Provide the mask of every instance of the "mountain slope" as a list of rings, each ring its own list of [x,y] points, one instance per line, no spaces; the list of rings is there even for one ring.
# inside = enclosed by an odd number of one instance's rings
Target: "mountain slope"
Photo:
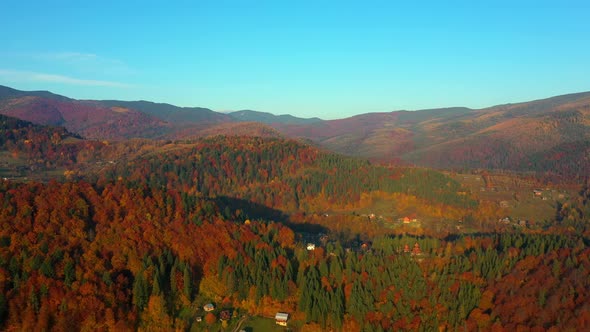
[[[493,168],[526,171],[549,171],[569,175],[585,175],[590,171],[587,143],[590,139],[590,93],[578,93],[523,103],[502,105],[476,110],[461,108],[438,109],[408,112],[372,113],[309,125],[274,125],[288,136],[304,137],[337,152],[385,161],[397,160],[431,167],[450,168]],[[582,161],[573,157],[583,156]]]
[[[419,125],[442,119],[453,118],[472,111],[466,108],[449,108],[418,111],[398,111],[386,113],[368,113],[342,119],[325,121],[309,125],[275,125],[276,128],[290,136],[302,137],[313,141],[331,150],[345,154],[361,156],[379,160],[392,160],[400,157],[405,153],[414,150],[416,144],[420,142]]]
[[[468,113],[459,118],[421,124],[417,131],[424,133],[421,142],[413,152],[403,155],[407,160],[425,165],[447,168],[470,167],[549,171],[581,175],[588,174],[590,162],[581,163],[568,153],[581,149],[587,151],[585,142],[590,141],[590,93],[581,93],[525,103],[499,106]],[[432,140],[428,143],[424,143],[426,137]],[[564,150],[563,146],[568,146],[570,151]],[[557,155],[555,151],[563,152]],[[578,166],[571,165],[575,162]]]
[[[65,100],[53,99],[35,96],[23,96],[0,101],[0,114],[11,116],[38,124],[47,125],[58,125],[63,126],[70,131],[91,139],[123,139],[135,137],[155,137],[168,131],[170,126],[165,122],[136,110],[104,107],[74,100]]]
[[[106,100],[94,102],[94,103],[110,107],[117,107],[136,110],[170,123],[177,124],[198,123],[203,122],[216,123],[232,121],[231,120],[230,116],[210,110],[211,109],[196,107],[180,107],[163,103],[157,103],[146,101],[127,101]]]
[[[21,91],[6,87],[0,86],[0,113],[44,125],[62,126],[87,138],[94,139],[162,138],[184,139],[223,134],[233,135],[277,137],[282,135],[275,130],[269,127],[265,123],[307,123],[321,121],[320,119],[303,119],[288,115],[276,116],[269,113],[250,111],[237,112],[246,116],[239,117],[212,111],[206,108],[194,107],[180,107],[168,104],[145,101],[91,100],[76,100],[43,91]],[[257,120],[246,120],[251,118]]]
[[[58,100],[70,100],[72,99],[60,95],[54,94],[48,91],[22,91],[18,90],[8,87],[0,85],[0,103],[2,100],[20,97],[31,96],[46,98]]]
[[[429,167],[450,168],[486,168],[550,172],[566,175],[578,176],[590,173],[590,167],[588,143],[590,139],[590,92],[571,94],[523,103],[500,105],[483,109],[447,108],[416,111],[400,111],[364,114],[337,120],[303,119],[287,115],[278,116],[268,113],[252,111],[241,111],[228,114],[218,113],[205,108],[186,108],[144,101],[79,101],[45,92],[24,92],[0,86],[0,113],[41,124],[62,125],[70,131],[95,139],[157,138],[176,139],[194,138],[213,135],[278,136],[304,139],[336,152],[369,158],[376,161],[410,163]]]
[[[77,181],[37,183],[0,180],[0,273],[3,283],[0,329],[9,331],[26,330],[51,331],[94,330],[99,326],[113,330],[204,330],[206,324],[195,319],[205,299],[216,299],[221,312],[247,312],[260,299],[266,311],[250,312],[257,315],[273,315],[279,308],[292,314],[290,325],[319,330],[358,331],[360,324],[370,330],[498,329],[512,330],[550,326],[569,331],[582,326],[587,303],[584,294],[590,286],[585,204],[588,190],[581,191],[580,204],[559,209],[556,221],[573,230],[566,233],[535,230],[478,231],[486,223],[473,215],[479,210],[496,223],[495,211],[472,199],[457,182],[441,173],[420,168],[401,168],[372,165],[365,160],[329,154],[291,140],[233,137],[218,137],[194,142],[167,143],[136,158],[111,162],[93,182]],[[395,210],[395,217],[358,213],[359,209],[376,207],[372,199],[386,199],[387,211]],[[409,215],[415,209],[418,218],[407,225],[396,218]],[[433,229],[423,226],[422,216],[436,219]],[[323,312],[330,322],[328,326],[321,316],[311,316],[312,312]],[[306,250],[306,243],[315,244],[315,250]],[[209,314],[208,324],[213,325],[214,312]],[[478,222],[481,226],[472,230],[464,230]],[[31,126],[17,122],[14,127]],[[134,145],[136,140],[119,143]]]
[[[317,117],[311,118],[301,118],[286,114],[280,115],[276,115],[266,112],[261,112],[250,110],[243,110],[229,113],[232,118],[237,121],[248,122],[258,122],[268,124],[301,124],[301,125],[321,122],[324,121]]]
[[[70,166],[83,159],[77,157],[87,154],[87,150],[93,149],[99,142],[85,142],[80,137],[70,133],[62,127],[44,126],[0,114],[0,174],[3,178],[26,177],[37,179],[46,179],[49,172],[58,170],[62,171],[65,167]],[[54,178],[61,172],[53,173]]]
[[[182,129],[180,129],[169,135],[167,137],[175,139],[194,139],[204,137],[210,137],[222,135],[229,136],[261,137],[271,137],[278,138],[284,136],[277,130],[268,125],[257,122],[228,122],[226,123],[214,124],[205,128],[198,130],[193,126]]]

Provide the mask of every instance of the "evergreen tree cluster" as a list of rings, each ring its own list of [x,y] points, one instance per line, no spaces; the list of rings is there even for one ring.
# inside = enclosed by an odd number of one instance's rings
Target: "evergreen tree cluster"
[[[310,200],[320,196],[332,204],[344,204],[360,200],[360,194],[375,191],[413,195],[429,201],[468,209],[476,207],[478,202],[457,192],[461,191],[459,183],[441,173],[432,170],[413,168],[404,169],[373,165],[365,160],[327,153],[297,142],[266,138],[214,137],[196,142],[193,147],[159,154],[154,154],[125,163],[121,163],[104,173],[104,181],[112,181],[122,178],[139,186],[145,183],[151,188],[172,188],[185,192],[197,193],[205,197],[229,196],[292,211],[307,207]]]

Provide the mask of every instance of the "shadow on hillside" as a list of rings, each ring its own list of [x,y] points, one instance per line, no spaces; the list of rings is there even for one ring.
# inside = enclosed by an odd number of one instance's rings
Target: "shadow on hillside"
[[[329,231],[329,229],[321,225],[317,224],[299,223],[285,222],[285,226],[286,225],[294,231],[298,233],[302,233],[321,234],[319,233],[327,234]]]
[[[258,203],[243,199],[225,196],[218,196],[212,200],[218,207],[220,211],[227,219],[232,220],[245,221],[246,219],[255,220],[273,221],[283,223],[294,231],[300,233],[302,232],[320,234],[318,233],[328,233],[328,229],[322,225],[303,223],[294,223],[290,221],[289,215],[280,210],[269,207]],[[238,210],[242,211],[237,216],[236,213]]]
[[[254,220],[260,220],[273,221],[287,223],[289,220],[289,216],[281,211],[261,204],[246,200],[227,196],[218,196],[212,200],[219,208],[221,213],[228,219],[236,219],[243,221],[247,219]],[[236,215],[237,210],[242,212]]]

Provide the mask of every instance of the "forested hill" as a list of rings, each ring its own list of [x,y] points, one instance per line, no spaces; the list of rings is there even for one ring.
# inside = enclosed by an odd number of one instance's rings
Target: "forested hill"
[[[87,178],[104,182],[122,179],[128,182],[153,188],[167,187],[187,194],[196,194],[206,197],[220,197],[267,206],[286,214],[305,212],[319,213],[336,209],[348,210],[365,207],[375,195],[388,195],[400,202],[410,199],[423,208],[420,214],[461,218],[473,212],[477,205],[474,197],[465,196],[458,183],[438,172],[417,168],[396,168],[372,165],[366,160],[334,154],[294,140],[275,138],[220,136],[189,141],[174,141],[131,140],[113,143],[85,140],[59,127],[41,126],[13,118],[2,116],[3,134],[1,144],[8,153],[2,155],[3,164],[0,170],[4,177],[29,176],[47,181],[52,178]],[[400,207],[396,212],[405,213]]]
[[[301,118],[297,117],[287,114],[280,115],[276,115],[266,112],[261,112],[250,110],[242,110],[238,111],[229,113],[231,117],[238,121],[255,122],[270,124],[310,124],[324,121],[316,117],[312,118]]]
[[[27,173],[31,171],[43,171],[62,166],[74,165],[80,152],[89,146],[85,143],[93,143],[84,141],[78,135],[70,133],[62,127],[46,126],[37,125],[30,122],[11,117],[0,115],[0,171],[5,178],[8,174]]]
[[[5,144],[9,142],[16,142],[22,139],[31,139],[40,133],[47,133],[47,137],[55,136],[59,136],[61,139],[69,137],[74,137],[81,138],[78,136],[70,133],[62,127],[48,127],[34,124],[28,121],[21,120],[16,118],[3,115],[0,114],[0,130],[2,134],[0,143],[2,148],[6,148]]]
[[[45,98],[59,100],[71,100],[70,98],[52,93],[48,91],[23,91],[0,85],[0,101],[14,98],[30,96],[40,97]]]
[[[42,91],[26,92],[0,86],[0,113],[39,124],[60,125],[87,138],[101,140],[120,140],[133,138],[186,139],[215,135],[278,136],[307,140],[335,152],[379,161],[394,162],[447,169],[496,169],[526,172],[545,172],[576,179],[590,173],[590,93],[577,93],[528,102],[501,105],[480,109],[459,107],[412,111],[399,111],[361,114],[347,118],[326,121],[316,118],[304,119],[286,115],[277,116],[269,113],[250,111],[240,111],[226,114],[199,107],[178,107],[173,105],[146,101],[76,100]]]
[[[590,265],[588,243],[589,188],[557,208],[553,228],[492,233],[478,232],[467,235],[413,226],[391,229],[393,222],[357,212],[384,201],[391,214],[401,215],[410,210],[418,217],[431,218],[435,224],[448,220],[471,227],[497,219],[497,205],[489,206],[443,173],[427,169],[377,166],[363,159],[340,156],[291,139],[221,136],[191,141],[163,141],[137,140],[112,143],[87,141],[71,137],[62,129],[39,127],[14,119],[4,119],[4,133],[11,143],[31,139],[48,143],[37,149],[41,154],[57,148],[72,148],[75,157],[66,166],[70,172],[78,169],[83,161],[101,167],[89,168],[67,181],[23,182],[14,179],[0,180],[0,330],[68,331],[89,330],[121,331],[185,330],[194,331],[229,329],[245,314],[267,316],[283,311],[292,314],[288,325],[297,330],[377,331],[396,330],[515,330],[529,328],[585,329],[590,327],[588,290]],[[204,312],[204,304],[215,303],[213,312]],[[318,245],[315,250],[306,250],[308,240]]]
[[[119,163],[101,175],[109,181],[121,178],[131,183],[144,184],[152,188],[166,188],[213,197],[224,196],[249,201],[288,212],[307,211],[319,212],[340,207],[353,206],[360,203],[362,193],[380,192],[414,196],[427,202],[468,210],[476,207],[477,203],[472,198],[459,194],[462,190],[458,183],[436,171],[416,168],[394,168],[372,165],[366,160],[333,154],[296,141],[272,138],[260,138],[219,136],[197,141],[184,148],[171,149],[160,153],[156,152],[124,163]]]
[[[277,311],[290,313],[289,327],[297,331],[536,330],[590,330],[590,222],[590,188],[587,183],[572,194],[547,188],[546,193],[555,192],[557,199],[551,217],[535,224],[504,222],[506,210],[500,203],[483,200],[479,185],[472,191],[451,178],[463,178],[426,168],[385,166],[362,159],[340,155],[284,137],[264,125],[246,123],[222,127],[237,133],[254,129],[264,137],[215,136],[210,138],[162,140],[141,139],[113,141],[86,140],[61,127],[43,126],[0,115],[0,330],[23,331],[232,330],[244,315],[273,316]],[[9,90],[1,106],[17,113],[26,109],[55,124],[67,119],[104,125],[89,128],[110,128],[112,134],[138,118],[149,117],[154,129],[168,128],[168,124],[122,106],[99,107],[99,114],[91,102],[73,102],[42,93],[25,97]],[[550,116],[533,107],[549,132],[567,122],[578,130],[562,134],[566,141],[585,131],[586,119],[583,95],[578,103]],[[373,127],[392,117],[412,126],[425,121],[419,113],[357,117]],[[452,130],[458,136],[476,123],[462,120],[458,123],[430,123],[433,130]],[[451,109],[431,112],[458,120],[473,111],[464,109]],[[501,114],[518,124],[526,121],[509,106]],[[481,176],[483,193],[506,195],[494,192],[489,176]],[[587,160],[581,145],[571,141],[582,165]],[[132,135],[143,130],[141,125],[119,134]],[[519,192],[510,189],[515,201],[527,201]],[[110,123],[101,121],[116,113],[121,117]],[[202,306],[214,302],[215,310],[206,313]],[[543,192],[533,203],[547,205]],[[186,127],[186,137],[200,136]],[[553,146],[554,152],[565,159],[560,147]],[[405,137],[403,130],[396,130],[395,138]],[[213,136],[220,127],[206,128]]]
[[[413,111],[400,111],[363,114],[347,118],[305,125],[274,125],[287,136],[307,138],[330,150],[350,155],[361,156],[375,160],[401,160],[419,165],[448,169],[482,168],[553,173],[571,177],[582,177],[590,173],[590,145],[590,93],[586,92],[554,97],[535,101],[495,106],[481,109],[453,108]]]
[[[351,250],[335,236],[312,252],[296,242],[297,235],[285,225],[268,221],[245,221],[224,211],[222,202],[170,188],[119,180],[95,185],[83,182],[74,183],[20,184],[0,180],[0,326],[7,330],[65,331],[72,330],[216,330],[226,325],[218,320],[226,309],[230,312],[229,324],[235,324],[243,314],[268,316],[280,311],[291,313],[290,326],[298,330],[377,331],[400,330],[507,330],[555,328],[559,330],[587,329],[590,325],[588,239],[575,234],[562,235],[515,233],[457,235],[440,237],[395,235],[384,229],[367,244]],[[215,311],[203,312],[203,304],[215,302]],[[577,206],[566,209],[576,218]],[[564,211],[561,217],[568,221],[571,215]],[[169,170],[170,179],[177,174]]]
[[[231,121],[229,116],[221,113],[215,112],[209,109],[198,107],[180,107],[163,103],[157,103],[146,101],[129,101],[105,100],[103,101],[96,101],[88,102],[111,107],[118,107],[124,109],[136,110],[160,119],[174,124],[186,126],[187,124],[204,123],[214,123],[227,122]]]

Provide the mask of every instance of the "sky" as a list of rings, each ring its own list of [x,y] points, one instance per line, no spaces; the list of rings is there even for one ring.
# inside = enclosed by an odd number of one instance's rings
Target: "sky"
[[[0,84],[23,90],[45,90],[78,99],[146,100],[184,106],[206,107],[217,111],[254,110],[278,114],[335,119],[362,113],[460,106],[479,108],[590,90],[590,1],[369,1],[278,0],[270,1],[59,1],[2,0],[0,7]]]

